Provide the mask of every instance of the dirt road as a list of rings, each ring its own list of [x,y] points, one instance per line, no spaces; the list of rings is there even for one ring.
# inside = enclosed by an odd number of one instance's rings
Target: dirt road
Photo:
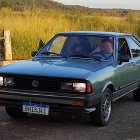
[[[89,122],[89,118],[88,115],[79,115],[64,113],[51,113],[48,117],[32,115],[27,118],[15,120],[11,119],[5,112],[4,107],[0,107],[0,140],[140,140],[140,103],[138,102],[134,102],[131,96],[132,95],[129,95],[113,103],[113,111],[111,123],[107,126],[105,127],[91,126]]]

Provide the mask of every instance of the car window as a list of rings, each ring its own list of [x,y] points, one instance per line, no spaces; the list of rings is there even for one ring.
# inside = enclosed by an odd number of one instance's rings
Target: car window
[[[140,46],[136,43],[132,37],[128,37],[130,38],[127,38],[128,44],[130,49],[132,53],[133,58],[134,57],[136,57],[140,56]]]
[[[120,38],[118,39],[119,51],[119,55],[124,56],[122,57],[127,57],[131,58],[131,54],[130,51],[126,38]]]
[[[67,37],[63,36],[60,36],[58,37],[53,41],[49,50],[51,52],[58,53],[59,55],[65,42]]]

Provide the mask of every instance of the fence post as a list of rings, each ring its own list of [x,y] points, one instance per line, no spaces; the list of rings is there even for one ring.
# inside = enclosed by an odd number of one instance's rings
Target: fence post
[[[4,59],[5,61],[9,61],[12,60],[12,53],[11,40],[10,30],[4,30]]]

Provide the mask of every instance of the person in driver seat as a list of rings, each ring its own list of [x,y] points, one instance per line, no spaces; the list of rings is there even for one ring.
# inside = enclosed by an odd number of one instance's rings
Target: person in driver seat
[[[93,56],[102,60],[113,60],[113,53],[114,49],[113,45],[112,40],[108,39],[103,39],[101,42],[101,46],[97,47],[90,55],[91,56]]]

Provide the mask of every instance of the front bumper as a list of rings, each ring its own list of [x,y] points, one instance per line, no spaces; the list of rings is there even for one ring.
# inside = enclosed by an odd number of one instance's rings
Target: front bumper
[[[3,105],[8,106],[21,107],[23,102],[32,102],[45,104],[50,106],[50,111],[54,111],[54,112],[58,111],[71,112],[77,112],[88,113],[93,112],[95,109],[96,104],[100,103],[101,99],[101,94],[97,95],[92,94],[88,94],[84,95],[84,94],[61,93],[49,92],[37,91],[12,89],[0,89],[0,104]],[[79,102],[83,104],[76,105],[75,102]]]

